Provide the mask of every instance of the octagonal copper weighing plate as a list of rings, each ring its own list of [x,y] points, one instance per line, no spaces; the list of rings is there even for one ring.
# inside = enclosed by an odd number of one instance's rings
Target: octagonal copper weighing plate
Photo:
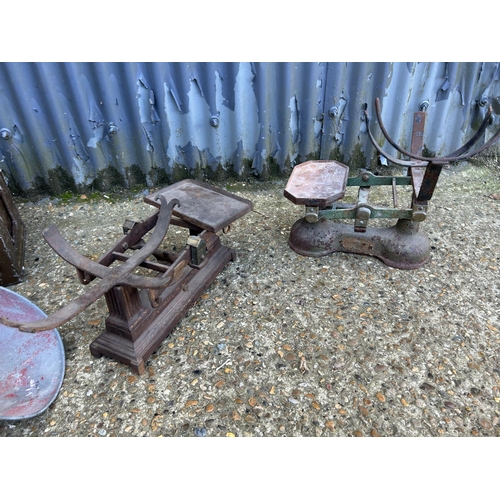
[[[318,160],[316,161],[309,161],[295,166],[291,174],[284,191],[284,196],[295,204],[323,208],[332,206],[335,201],[343,198],[347,183],[349,172],[349,167],[336,161]]]
[[[60,390],[63,381],[65,370],[65,356],[63,344],[57,329],[36,333],[26,333],[0,323],[0,420],[19,420],[33,417],[45,411],[56,398]],[[39,308],[24,297],[3,287],[0,287],[0,316],[16,321],[31,322],[47,317]]]

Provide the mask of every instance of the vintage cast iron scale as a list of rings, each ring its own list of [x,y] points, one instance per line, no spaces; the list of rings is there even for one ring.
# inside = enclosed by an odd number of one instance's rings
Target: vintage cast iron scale
[[[0,323],[26,332],[41,332],[55,329],[73,318],[104,295],[109,313],[105,321],[106,329],[89,347],[95,357],[107,356],[128,365],[139,374],[145,370],[145,362],[214,280],[228,262],[235,259],[235,251],[222,244],[217,233],[251,210],[252,202],[227,192],[194,180],[184,180],[145,197],[144,201],[159,210],[142,222],[125,221],[123,237],[97,262],[86,258],[71,248],[54,224],[43,231],[45,239],[58,255],[75,267],[80,282],[86,285],[99,278],[97,283],[58,311],[45,318],[29,322],[22,322],[0,317]],[[376,256],[390,266],[406,269],[418,268],[429,260],[429,239],[419,228],[419,223],[425,220],[429,202],[443,166],[469,158],[490,146],[500,137],[500,130],[478,150],[469,152],[487,127],[492,113],[491,107],[476,134],[461,148],[445,157],[429,158],[421,156],[415,140],[411,153],[399,148],[385,131],[380,116],[380,102],[376,99],[376,113],[382,132],[391,145],[411,160],[399,160],[383,152],[370,133],[368,115],[365,109],[365,119],[369,136],[377,151],[390,162],[408,169],[407,176],[376,176],[367,171],[348,179],[348,167],[336,161],[310,161],[295,167],[283,194],[294,203],[305,206],[305,216],[293,225],[289,239],[290,248],[303,255],[320,256],[339,251]],[[186,247],[178,253],[168,252],[160,248],[171,224],[189,230]],[[374,206],[367,202],[371,186],[392,185],[394,206],[390,208]],[[396,186],[411,186],[413,191],[411,207],[398,208]],[[358,201],[354,205],[335,203],[343,197],[347,186],[359,186]],[[375,218],[397,218],[397,224],[388,228],[368,227],[368,221]],[[417,114],[413,137],[422,143],[425,113]],[[338,223],[337,219],[354,219],[354,226]],[[149,272],[153,276],[137,273],[138,269]]]
[[[471,139],[462,147],[446,156],[435,158],[421,156],[425,115],[423,111],[415,113],[411,152],[406,151],[397,145],[388,134],[381,120],[380,100],[376,98],[375,105],[377,119],[384,136],[395,149],[410,160],[400,160],[389,155],[380,148],[370,131],[368,114],[365,106],[364,117],[369,137],[376,150],[390,162],[407,169],[407,176],[378,176],[366,170],[356,177],[348,177],[350,167],[335,161],[310,161],[297,165],[293,170],[284,191],[284,196],[297,205],[305,205],[305,215],[292,226],[289,238],[289,246],[300,255],[317,257],[336,252],[347,252],[375,256],[391,267],[405,269],[416,269],[426,264],[430,257],[430,243],[426,234],[419,230],[419,224],[426,219],[429,204],[443,166],[468,159],[494,144],[500,136],[500,129],[482,146],[473,152],[469,151],[482,135],[490,121],[492,111],[490,107],[480,127]],[[393,208],[371,205],[368,200],[371,186],[392,186]],[[405,209],[398,206],[397,186],[412,186],[412,205]],[[357,204],[336,203],[344,197],[346,186],[359,186]],[[369,219],[397,219],[397,223],[390,227],[368,227]],[[354,225],[336,222],[341,219],[354,219]]]
[[[216,233],[227,229],[232,222],[252,210],[252,202],[228,192],[194,180],[183,180],[144,198],[145,202],[159,209],[156,213],[142,222],[125,221],[123,229],[125,234],[109,251],[96,262],[81,255],[68,244],[54,224],[43,230],[43,236],[56,253],[75,267],[81,283],[88,284],[96,278],[102,279],[58,311],[43,319],[31,322],[21,323],[0,317],[2,323],[26,332],[38,332],[54,329],[70,320],[104,295],[109,312],[105,321],[106,329],[89,347],[95,357],[107,356],[130,366],[132,370],[140,374],[145,370],[145,361],[157,348],[228,263],[236,257],[234,250],[223,245]],[[170,225],[186,228],[190,232],[185,248],[177,254],[160,249]],[[150,276],[133,272],[140,268],[154,275]],[[151,232],[148,240],[143,238]]]

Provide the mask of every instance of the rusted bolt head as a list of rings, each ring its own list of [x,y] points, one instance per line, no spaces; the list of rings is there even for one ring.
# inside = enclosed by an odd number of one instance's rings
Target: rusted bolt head
[[[366,182],[369,180],[369,175],[365,173],[365,174],[362,175],[362,179],[365,183]]]
[[[118,127],[112,122],[110,122],[108,126],[108,134],[111,135],[116,135],[116,134],[118,131]]]
[[[329,109],[329,115],[332,119],[333,118],[336,116],[338,116],[339,112],[338,107],[334,106]]]
[[[483,107],[487,106],[489,102],[489,98],[486,96],[482,96],[479,102],[479,106],[482,107]]]
[[[12,134],[10,130],[6,128],[2,128],[1,130],[0,128],[0,135],[4,140],[8,140],[12,138]]]

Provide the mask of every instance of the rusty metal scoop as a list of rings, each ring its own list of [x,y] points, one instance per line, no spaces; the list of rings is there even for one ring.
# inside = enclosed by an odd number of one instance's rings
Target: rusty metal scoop
[[[405,269],[414,269],[425,265],[430,258],[430,244],[427,235],[419,229],[419,224],[426,219],[428,207],[443,166],[469,159],[496,143],[500,137],[500,129],[479,148],[472,150],[490,123],[493,108],[489,108],[481,125],[473,137],[460,148],[445,156],[434,158],[421,156],[419,150],[422,143],[425,120],[425,112],[415,112],[411,153],[397,145],[388,134],[381,120],[380,102],[378,97],[375,101],[376,115],[383,134],[389,143],[408,160],[400,160],[384,152],[370,132],[368,112],[365,106],[364,117],[369,137],[376,150],[391,163],[407,169],[407,176],[379,176],[365,170],[355,177],[349,177],[349,167],[335,161],[311,161],[295,166],[284,190],[284,196],[297,205],[305,205],[305,215],[292,226],[289,238],[289,245],[296,252],[303,255],[317,257],[336,252],[348,252],[375,256],[391,267]],[[393,207],[377,206],[369,202],[370,188],[376,186],[391,186]],[[410,206],[406,208],[399,207],[397,190],[398,186],[412,186],[412,198]],[[359,187],[357,203],[340,203],[348,186]],[[397,223],[389,227],[369,227],[369,219],[397,219]],[[354,225],[339,223],[340,219],[354,219]]]
[[[139,374],[145,370],[145,361],[177,324],[189,308],[203,293],[229,261],[235,259],[235,251],[222,245],[216,233],[252,209],[252,203],[233,194],[194,180],[183,180],[144,198],[145,202],[159,208],[156,213],[143,222],[125,221],[123,228],[125,235],[103,256],[96,262],[86,258],[74,250],[62,236],[56,226],[50,226],[42,232],[46,240],[58,255],[75,267],[81,283],[88,284],[98,277],[100,281],[58,311],[45,318],[29,321],[0,317],[0,323],[26,332],[37,332],[58,327],[70,320],[104,295],[109,311],[106,321],[106,330],[89,347],[95,357],[106,355],[126,364]],[[189,229],[189,236],[184,249],[178,253],[163,252],[160,247],[171,224]],[[139,269],[146,271],[149,275],[135,273]],[[145,239],[151,230],[150,239]]]

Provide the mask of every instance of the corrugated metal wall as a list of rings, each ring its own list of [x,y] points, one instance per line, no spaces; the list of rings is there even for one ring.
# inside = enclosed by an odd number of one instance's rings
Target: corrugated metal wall
[[[446,63],[105,63],[0,63],[0,168],[5,171],[14,191],[27,195],[37,192],[56,194],[66,190],[111,189],[116,186],[163,185],[186,177],[206,179],[287,177],[294,165],[309,159],[338,159],[354,167],[375,167],[376,158],[362,122],[363,105],[367,102],[370,115],[374,116],[374,98],[381,97],[384,122],[393,138],[404,147],[409,148],[413,115],[424,100],[428,103],[425,142],[426,149],[438,155],[456,149],[475,132],[489,103],[495,107],[494,123],[500,120],[500,70],[498,62]],[[372,131],[380,142],[385,143],[373,119]],[[395,151],[387,144],[388,154]]]

